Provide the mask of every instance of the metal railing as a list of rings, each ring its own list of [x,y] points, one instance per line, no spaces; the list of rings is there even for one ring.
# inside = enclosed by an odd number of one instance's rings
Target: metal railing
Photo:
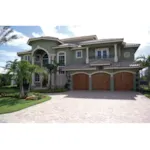
[[[113,59],[114,57],[114,55],[106,55],[108,56],[103,57],[105,56],[89,56],[89,59]]]

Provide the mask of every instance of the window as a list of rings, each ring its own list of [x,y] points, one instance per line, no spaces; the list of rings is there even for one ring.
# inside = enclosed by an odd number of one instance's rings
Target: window
[[[102,56],[100,55],[102,55],[101,51],[97,51],[97,57],[101,58]]]
[[[107,58],[107,51],[105,50],[103,50],[103,58]]]
[[[76,51],[76,58],[82,58],[82,51],[80,50],[78,51]]]
[[[40,81],[40,77],[39,74],[36,73],[35,76],[35,82],[39,82]]]
[[[24,58],[24,60],[29,61],[30,61],[30,55],[25,55]]]
[[[43,57],[43,65],[49,64],[48,63],[48,55],[46,53]]]
[[[64,52],[59,52],[58,55],[57,60],[60,64],[60,66],[64,66],[66,63],[66,53]]]
[[[106,47],[106,49],[97,49],[95,55],[96,57],[101,58],[108,58],[109,56],[109,51]]]

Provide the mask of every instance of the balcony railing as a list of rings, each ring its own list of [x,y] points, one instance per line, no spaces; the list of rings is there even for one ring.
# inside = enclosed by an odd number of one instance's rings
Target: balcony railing
[[[89,56],[90,61],[91,60],[100,59],[113,59],[114,57],[114,55],[107,55],[106,57],[100,56],[102,57],[98,56]]]

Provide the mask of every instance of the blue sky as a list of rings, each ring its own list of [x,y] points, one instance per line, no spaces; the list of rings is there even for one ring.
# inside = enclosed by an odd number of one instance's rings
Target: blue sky
[[[141,45],[136,54],[136,56],[142,54],[146,55],[150,54],[149,50],[150,48],[150,43],[149,28],[145,28],[143,25],[143,30],[137,35],[135,35],[137,30],[139,31],[140,30],[136,29],[131,26],[130,25],[130,29],[127,25],[128,34],[126,34],[126,30],[124,30],[121,28],[114,31],[113,24],[112,24],[111,28],[110,28],[106,30],[103,29],[103,25],[99,26],[94,26],[96,25],[90,26],[41,26],[12,26],[12,27],[16,33],[22,35],[23,38],[11,42],[4,45],[0,46],[0,66],[5,66],[6,62],[6,61],[13,60],[17,58],[17,59],[20,57],[17,57],[17,52],[20,52],[26,50],[30,50],[31,48],[30,46],[26,44],[28,39],[32,37],[37,37],[46,35],[47,36],[52,36],[60,38],[65,38],[74,36],[89,35],[95,34],[100,38],[124,38],[125,42],[140,43]],[[133,31],[131,32],[128,31]]]

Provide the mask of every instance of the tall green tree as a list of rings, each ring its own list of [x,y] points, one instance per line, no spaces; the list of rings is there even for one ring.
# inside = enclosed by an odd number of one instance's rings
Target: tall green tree
[[[20,98],[24,98],[26,96],[25,93],[24,86],[24,82],[25,80],[28,84],[29,82],[29,88],[30,88],[32,76],[32,73],[40,71],[40,73],[42,69],[39,69],[39,66],[33,65],[26,61],[17,61],[17,59],[13,61],[8,61],[6,65],[6,69],[8,70],[8,74],[12,74],[17,81],[18,79],[20,91]],[[27,93],[31,90],[29,89]]]
[[[10,27],[12,26],[0,26],[0,45],[4,44],[5,43],[9,42],[16,39],[20,38],[22,37],[14,33],[14,30]]]

